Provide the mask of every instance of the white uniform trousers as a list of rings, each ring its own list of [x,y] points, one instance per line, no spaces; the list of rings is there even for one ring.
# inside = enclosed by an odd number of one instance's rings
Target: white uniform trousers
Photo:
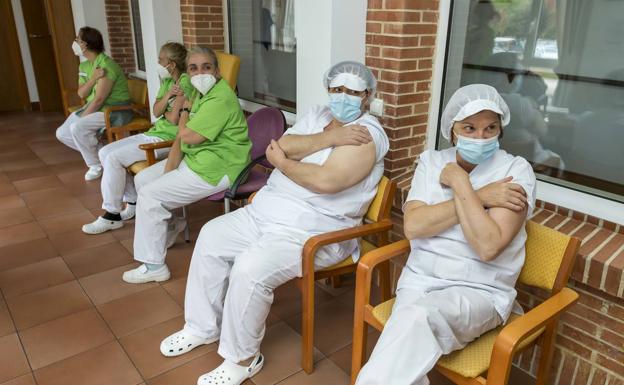
[[[446,288],[430,291],[405,287],[399,289],[392,313],[368,361],[359,374],[355,385],[429,385],[427,374],[434,367],[440,356],[462,348],[467,344],[487,331],[496,327],[502,322],[494,306],[493,301],[485,291],[459,286],[451,286]],[[418,275],[405,268],[402,273],[410,275],[412,279],[418,279]]]
[[[78,116],[75,112],[69,115],[62,125],[56,131],[56,135],[57,139],[69,147],[80,152],[87,166],[101,166],[98,156],[98,149],[100,148],[99,139],[99,133],[105,126],[105,120],[104,113],[98,111],[83,117]]]
[[[312,234],[293,228],[260,223],[251,216],[246,207],[215,218],[203,226],[194,249],[189,272],[185,300],[185,330],[192,334],[206,338],[220,337],[218,352],[223,358],[233,362],[240,362],[258,353],[265,331],[265,322],[273,300],[273,290],[293,278],[302,276],[302,251],[304,243]],[[325,268],[343,260],[346,256],[331,254],[323,249],[316,255],[315,264],[316,269]]]
[[[229,188],[229,178],[225,175],[216,186],[209,184],[187,166],[183,159],[178,168],[164,174],[165,160],[163,160],[137,174],[136,180],[138,195],[135,222],[134,251],[134,259],[141,262],[155,264],[161,264],[165,262],[166,252],[166,240],[169,220],[173,217],[171,210],[184,206]]]
[[[138,148],[140,144],[160,142],[164,140],[155,136],[151,136],[143,134],[136,134],[113,142],[101,148],[98,153],[100,161],[103,166],[103,172],[101,184],[101,188],[103,201],[102,208],[107,211],[113,213],[120,213],[123,208],[123,202],[137,202],[137,193],[135,189],[133,176],[125,169],[136,162],[141,161],[146,159],[145,151]],[[161,159],[168,154],[169,148],[156,150],[156,157]]]

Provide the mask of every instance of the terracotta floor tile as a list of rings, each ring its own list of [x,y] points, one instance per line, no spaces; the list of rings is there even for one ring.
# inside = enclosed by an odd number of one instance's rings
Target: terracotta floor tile
[[[127,265],[133,262],[133,258],[119,242],[114,242],[90,248],[71,253],[63,257],[70,269],[77,278],[85,277],[118,267]]]
[[[283,381],[277,383],[280,385],[314,385],[321,384],[344,385],[350,385],[350,378],[348,375],[329,359],[324,359],[316,363],[314,372],[310,374],[301,371]]]
[[[110,234],[116,239],[120,241],[127,239],[134,239],[134,228],[135,225],[133,220],[129,221],[124,221],[124,225],[122,228],[110,231]]]
[[[16,208],[3,210],[0,210],[0,228],[2,228],[14,225],[21,224],[34,221],[34,219],[27,207]]]
[[[38,221],[43,230],[49,235],[54,235],[69,232],[76,232],[76,230],[80,230],[84,224],[89,223],[96,219],[88,210],[84,209],[81,211],[65,215],[57,216],[50,218],[42,219]]]
[[[60,317],[84,310],[89,309],[92,305],[89,299],[80,286],[77,281],[73,280],[66,283],[51,287],[27,294],[11,298],[7,302],[18,330],[23,330]]]
[[[126,239],[122,241],[121,242],[122,246],[132,255],[133,255],[133,239]]]
[[[99,305],[121,298],[128,295],[156,287],[158,283],[136,284],[130,284],[123,281],[122,276],[123,272],[138,266],[138,262],[127,265],[78,279],[82,286],[95,305]]]
[[[274,301],[270,311],[282,319],[285,319],[301,313],[301,293],[297,286],[295,281],[292,280],[274,290]],[[335,298],[323,290],[317,289],[315,291],[315,306],[318,306]]]
[[[82,160],[82,156],[78,152],[66,153],[58,152],[56,153],[40,154],[39,157],[44,163],[48,165],[52,165],[61,164],[66,162]]]
[[[12,183],[10,181],[8,182],[0,182],[0,197],[3,197],[8,195],[12,195],[17,193],[17,191]]]
[[[159,347],[162,340],[166,337],[182,329],[184,325],[184,317],[180,316],[173,319],[145,329],[120,339],[121,344],[139,371],[145,379],[150,379],[169,370],[173,369],[197,357],[217,349],[218,345],[215,343],[196,348],[190,352],[180,356],[174,357],[166,357],[161,354]]]
[[[159,286],[109,302],[98,306],[100,312],[117,337],[122,337],[140,330],[171,319],[183,313],[182,308]]]
[[[77,160],[58,164],[52,165],[49,167],[54,174],[61,174],[81,170],[84,174],[89,168],[85,165],[84,160],[80,159],[82,160]]]
[[[324,355],[329,355],[346,346],[351,343],[353,326],[353,305],[348,305],[338,300],[333,300],[316,307],[315,318],[314,346],[318,348]],[[298,333],[301,333],[301,314],[287,319],[284,321]]]
[[[79,353],[84,352],[114,339],[114,337],[95,309],[89,309],[54,320],[45,323],[20,332],[21,339],[33,371]]]
[[[346,373],[350,375],[351,371],[352,351],[352,344],[349,345],[335,352],[327,357],[332,361]],[[369,332],[367,338],[367,357],[369,357],[381,333],[371,327],[369,327]]]
[[[86,171],[82,170],[69,171],[71,172],[57,174],[58,177],[68,190],[77,195],[100,192],[101,178],[93,181],[84,181],[84,175]]]
[[[52,175],[52,170],[46,165],[43,162],[39,161],[38,166],[31,168],[9,171],[5,172],[6,176],[12,181],[16,181],[49,175]]]
[[[4,195],[4,196],[0,194],[1,199],[0,200],[0,210],[11,209],[22,207],[25,207],[26,205],[21,196],[17,195],[18,194]]]
[[[166,262],[171,273],[171,279],[183,278],[187,276],[194,246],[194,243],[179,242],[170,248],[167,252]]]
[[[179,278],[181,279],[171,280],[161,285],[176,302],[182,307],[184,307],[184,301],[186,288],[187,278]]]
[[[196,385],[199,376],[208,372],[215,368],[223,362],[223,359],[214,350],[172,370],[156,377],[148,381],[148,385]],[[255,384],[248,380],[241,385],[253,385]]]
[[[265,358],[265,363],[263,368],[253,379],[254,384],[259,385],[265,385],[274,384],[302,370],[300,365],[301,357],[301,336],[283,322],[279,322],[266,330],[265,336],[261,346],[261,351]],[[315,349],[315,363],[325,357],[319,351]]]
[[[102,204],[102,197],[100,192],[94,192],[96,193],[91,193],[79,195],[75,196],[82,204],[86,208],[90,210],[93,209],[97,209],[101,208]]]
[[[83,233],[81,227],[76,228],[76,229],[59,234],[54,234],[49,236],[49,239],[60,254],[65,255],[75,252],[116,241],[112,235],[108,233],[104,233],[95,235]]]
[[[38,370],[34,372],[38,385],[134,385],[142,382],[141,377],[119,344],[115,341],[69,358]]]
[[[36,385],[36,383],[32,374],[33,373],[29,373],[22,376],[13,379],[1,384],[2,385]]]
[[[0,228],[0,247],[7,246],[13,244],[20,243],[37,239],[44,238],[45,234],[39,225],[35,222],[29,222],[2,228]]]
[[[58,187],[23,193],[21,195],[25,202],[31,209],[36,217],[41,218],[48,217],[75,210],[84,210],[84,208],[77,199],[73,198],[71,193],[66,187]]]
[[[5,302],[1,297],[0,300],[0,337],[15,332],[15,327],[8,309],[8,307]]]
[[[47,238],[38,239],[22,243],[14,244],[0,248],[0,271],[11,269],[57,256],[58,254],[51,243]]]
[[[30,368],[17,334],[13,333],[2,337],[0,337],[0,383],[10,380],[30,372]]]
[[[54,175],[49,175],[45,176],[19,180],[13,183],[17,190],[21,193],[40,190],[45,189],[62,187],[62,184],[58,178]]]
[[[63,283],[75,279],[71,272],[67,267],[62,258],[56,257],[1,272],[0,273],[0,287],[7,299],[20,295]]]
[[[27,169],[37,168],[46,166],[44,162],[37,158],[31,159],[24,159],[11,161],[7,161],[0,164],[0,169],[4,172],[8,174],[11,172],[20,171]]]

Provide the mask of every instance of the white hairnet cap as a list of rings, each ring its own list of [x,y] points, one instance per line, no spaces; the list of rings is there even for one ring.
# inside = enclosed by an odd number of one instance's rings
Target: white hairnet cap
[[[377,82],[371,70],[364,64],[354,61],[343,61],[332,66],[324,75],[323,82],[325,88],[333,87],[344,86],[355,91],[362,91],[368,89],[370,99],[374,96],[376,90]]]
[[[454,122],[460,121],[481,111],[488,110],[495,112],[501,116],[501,122],[503,127],[509,123],[510,119],[510,112],[506,103],[494,87],[483,84],[475,84],[465,86],[460,88],[452,95],[445,108],[441,118],[441,128],[442,134],[445,139],[450,140],[450,135]]]

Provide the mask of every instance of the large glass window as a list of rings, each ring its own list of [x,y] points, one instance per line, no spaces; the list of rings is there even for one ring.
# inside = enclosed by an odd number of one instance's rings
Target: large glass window
[[[144,52],[142,38],[142,34],[140,14],[139,7],[139,0],[130,0],[130,5],[132,24],[134,37],[135,47],[135,51],[137,63],[137,69],[141,71],[145,71],[145,65]]]
[[[240,98],[271,106],[275,106],[288,111],[294,112],[296,107],[296,44],[294,34],[294,0],[228,0],[230,51],[241,57],[241,65],[238,80],[238,93]]]
[[[501,147],[513,154],[522,156],[531,162],[539,179],[615,200],[624,202],[624,0],[471,0],[452,2],[442,100],[443,106],[455,90],[466,84],[483,83],[495,86],[511,109],[511,124],[505,129]],[[439,138],[437,148],[447,146],[446,141]]]

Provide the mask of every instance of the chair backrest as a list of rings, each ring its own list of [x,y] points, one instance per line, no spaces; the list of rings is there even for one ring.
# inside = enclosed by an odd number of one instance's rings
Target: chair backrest
[[[378,184],[376,194],[367,211],[365,218],[370,221],[375,222],[390,218],[390,214],[394,193],[396,188],[396,184],[388,179],[386,176],[382,176]]]
[[[255,159],[264,154],[271,140],[276,140],[280,138],[285,131],[286,123],[284,116],[279,109],[272,107],[264,107],[255,112],[247,118],[249,136],[252,143],[251,158]],[[269,162],[265,160],[259,163],[268,168],[274,168]]]
[[[235,90],[237,85],[237,78],[239,73],[240,65],[240,57],[234,55],[216,51],[216,54],[220,72],[222,78],[226,80],[232,89]]]
[[[520,274],[518,282],[550,291],[554,294],[566,285],[580,245],[580,240],[529,220],[526,225],[527,239],[525,246],[526,251],[525,262]]]
[[[143,107],[147,107],[148,103],[147,82],[141,79],[136,79],[128,79],[128,86],[131,102],[136,105]]]

